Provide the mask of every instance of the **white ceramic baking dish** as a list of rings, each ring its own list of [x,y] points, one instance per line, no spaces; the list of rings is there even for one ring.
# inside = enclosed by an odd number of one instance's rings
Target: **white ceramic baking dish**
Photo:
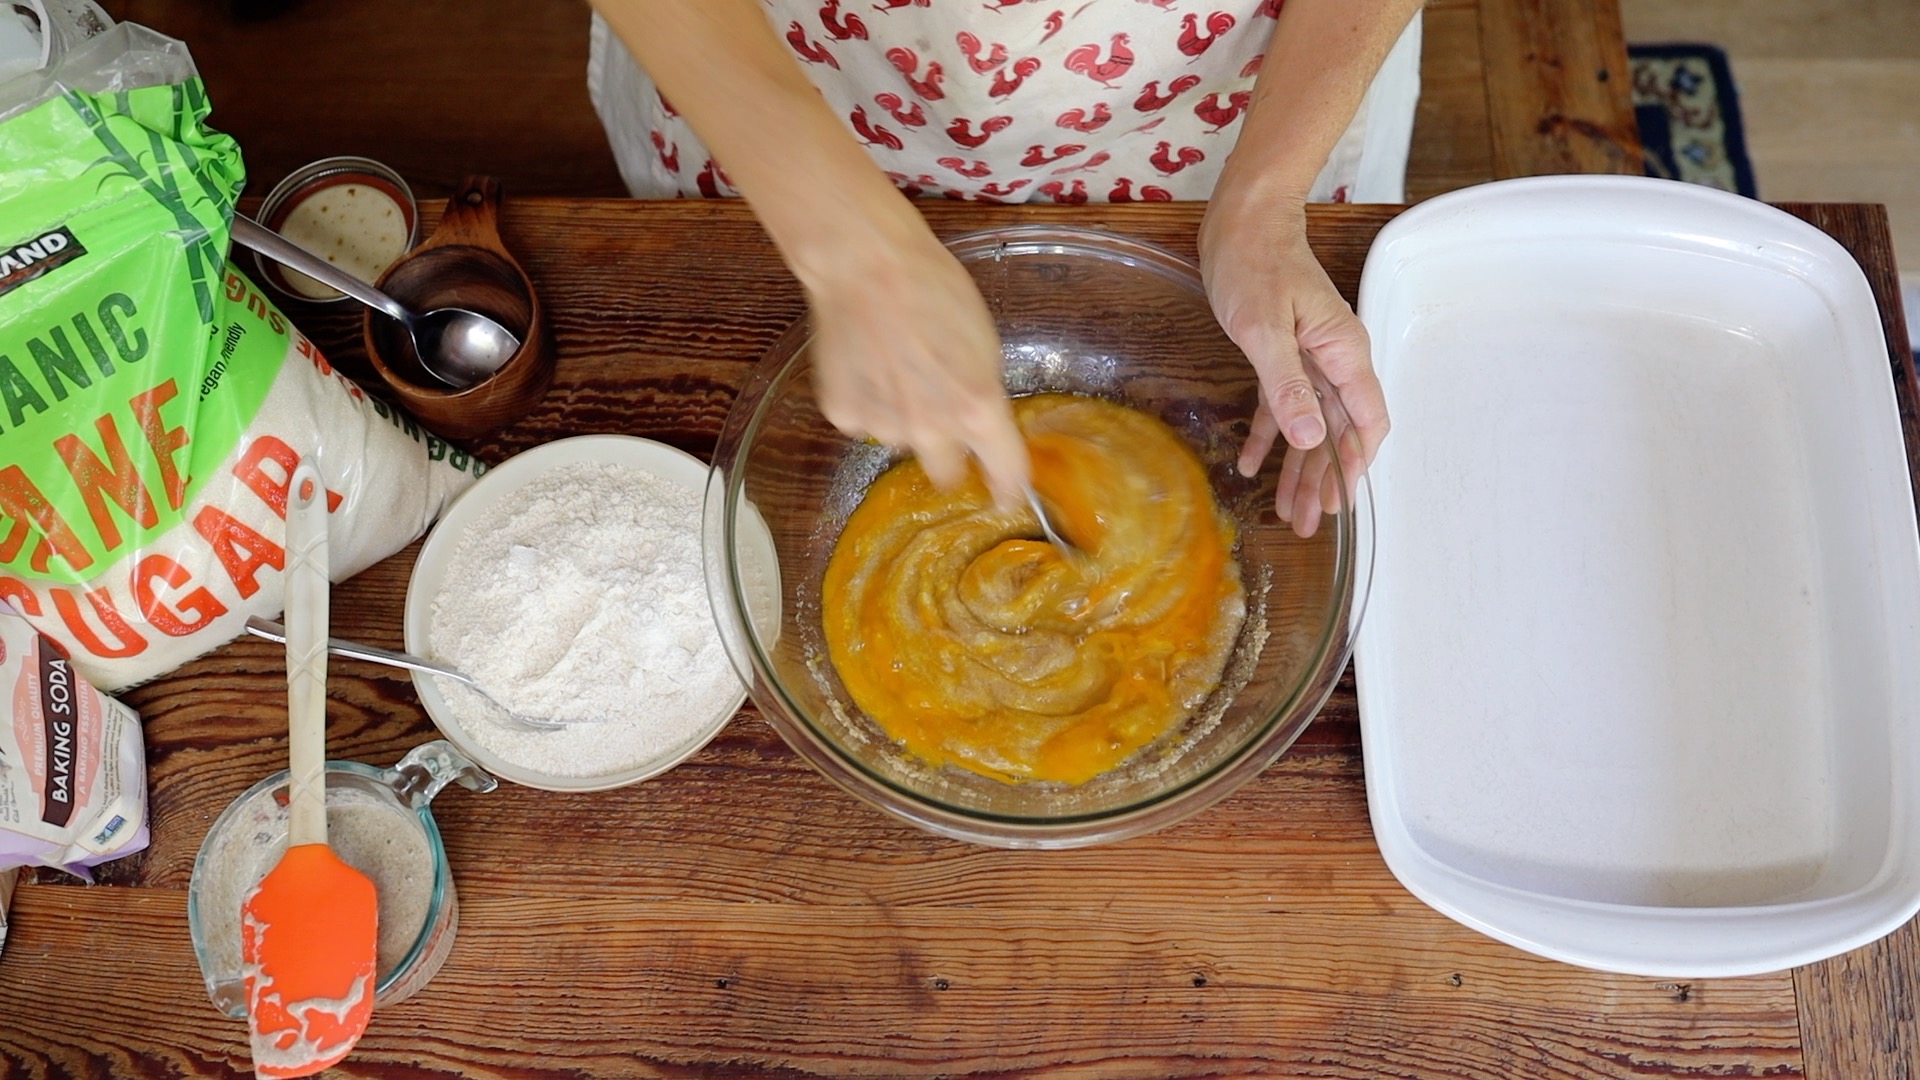
[[[1434,198],[1382,229],[1366,263],[1359,300],[1395,421],[1372,475],[1377,502],[1373,602],[1355,652],[1371,822],[1388,865],[1413,894],[1464,924],[1533,952],[1601,970],[1665,976],[1726,976],[1778,969],[1834,955],[1893,931],[1919,909],[1920,542],[1885,337],[1860,267],[1826,233],[1761,203],[1690,185],[1625,177],[1556,177],[1501,182]]]

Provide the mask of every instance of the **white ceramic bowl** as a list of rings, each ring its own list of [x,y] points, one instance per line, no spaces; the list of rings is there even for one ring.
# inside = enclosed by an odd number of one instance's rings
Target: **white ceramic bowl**
[[[434,658],[429,647],[433,602],[444,586],[449,562],[470,528],[484,520],[490,508],[540,475],[559,467],[582,462],[612,463],[638,468],[700,496],[705,492],[707,465],[677,448],[641,438],[617,435],[587,435],[555,441],[525,451],[486,473],[453,504],[423,545],[409,583],[404,620],[405,649],[418,656]],[[708,743],[739,709],[746,696],[744,685],[725,707],[683,743],[635,768],[586,777],[566,777],[539,773],[504,759],[479,742],[458,722],[440,689],[438,677],[415,672],[413,679],[420,701],[437,728],[464,753],[494,775],[533,788],[557,791],[596,791],[625,786],[653,777],[684,761]]]

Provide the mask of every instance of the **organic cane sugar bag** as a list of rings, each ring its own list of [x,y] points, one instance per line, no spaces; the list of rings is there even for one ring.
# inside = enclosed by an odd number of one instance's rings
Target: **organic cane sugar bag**
[[[286,487],[295,465],[311,457],[327,485],[333,578],[348,577],[416,539],[483,466],[338,375],[292,322],[226,261],[229,226],[243,171],[235,142],[203,125],[210,108],[184,46],[133,24],[108,25],[98,17],[66,41],[47,70],[0,84],[0,398],[0,597],[67,652],[76,671],[108,692],[155,677],[239,635],[248,616],[281,610]]]
[[[5,698],[11,723],[0,724],[0,875],[23,865],[49,865],[87,878],[90,866],[144,849],[148,841],[144,752],[139,719],[132,710],[90,686],[74,670],[63,649],[0,604],[0,696]],[[0,901],[0,925],[4,924],[4,901]]]

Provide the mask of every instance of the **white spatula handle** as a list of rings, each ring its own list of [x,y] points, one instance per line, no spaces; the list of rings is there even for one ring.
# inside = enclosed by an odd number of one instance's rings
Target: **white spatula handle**
[[[325,799],[325,699],[330,592],[326,492],[318,471],[304,460],[292,474],[287,501],[286,633],[290,737],[289,846],[327,842]]]

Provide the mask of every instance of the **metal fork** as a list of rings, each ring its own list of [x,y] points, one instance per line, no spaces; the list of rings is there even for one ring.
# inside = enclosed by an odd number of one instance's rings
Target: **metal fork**
[[[1062,555],[1071,558],[1077,558],[1081,553],[1061,536],[1051,522],[1041,503],[1034,487],[1030,483],[1025,489],[1025,496],[1028,506],[1037,519],[1045,538],[1061,551]]]
[[[572,722],[531,717],[516,711],[494,697],[472,677],[451,667],[404,652],[376,647],[330,636],[327,641],[329,654],[445,677],[463,683],[503,712],[514,722],[531,730],[554,731],[571,726]],[[283,625],[258,617],[250,617],[245,626],[249,633],[272,642],[284,643],[285,629]]]

